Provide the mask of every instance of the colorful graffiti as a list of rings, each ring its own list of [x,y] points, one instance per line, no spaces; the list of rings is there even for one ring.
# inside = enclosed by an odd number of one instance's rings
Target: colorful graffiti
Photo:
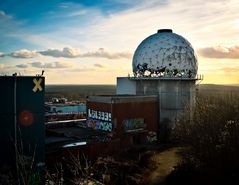
[[[113,127],[111,121],[111,113],[107,112],[100,111],[89,109],[88,108],[87,125],[87,126],[96,130],[99,130],[111,132]]]
[[[87,126],[95,130],[99,130],[111,132],[112,130],[112,124],[111,122],[107,122],[93,119],[88,119],[87,122]]]
[[[107,112],[100,111],[89,109],[88,110],[88,118],[90,118],[100,120],[111,122],[111,113]]]
[[[146,138],[146,142],[148,143],[152,143],[157,141],[157,133],[155,132],[150,131],[149,133],[148,131],[148,134]]]
[[[144,124],[144,119],[142,118],[136,118],[138,119],[133,119],[123,120],[123,126],[126,131],[133,130],[144,129],[146,126],[145,122]]]

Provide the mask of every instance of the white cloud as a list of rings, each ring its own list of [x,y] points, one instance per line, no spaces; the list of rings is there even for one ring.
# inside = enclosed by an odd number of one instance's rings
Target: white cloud
[[[209,0],[205,2],[201,0],[180,0],[182,1],[171,0],[165,1],[153,0],[141,1],[137,1],[136,6],[130,6],[132,8],[110,14],[109,16],[105,16],[95,7],[93,8],[79,7],[79,11],[65,12],[66,15],[81,15],[88,11],[92,18],[85,23],[85,19],[78,21],[78,24],[65,25],[60,28],[50,32],[36,34],[26,33],[18,34],[17,37],[23,38],[33,43],[44,47],[47,45],[51,47],[62,47],[62,45],[69,45],[81,48],[81,44],[88,48],[97,48],[101,47],[108,48],[112,48],[118,50],[129,50],[132,52],[136,49],[137,45],[147,36],[151,34],[156,33],[157,29],[164,28],[172,28],[175,32],[183,35],[192,43],[194,47],[205,47],[205,45],[214,44],[219,44],[225,42],[239,42],[238,33],[238,29],[235,25],[239,16],[239,4],[237,0],[233,0],[229,1],[225,0]],[[64,7],[64,8],[78,6],[71,3],[65,3],[60,5]],[[74,19],[75,23],[78,20],[77,16],[69,18]],[[83,21],[84,26],[81,25]],[[125,0],[122,2],[127,3]]]
[[[11,16],[6,14],[4,11],[0,10],[0,19],[1,17],[4,18],[11,18]]]
[[[46,56],[59,57],[72,58],[79,57],[80,55],[80,50],[78,48],[74,48],[66,47],[61,50],[59,49],[49,49],[45,51],[39,51],[39,53]]]
[[[43,51],[32,51],[24,49],[23,50],[15,51],[9,55],[15,58],[33,58],[38,56],[38,54],[44,55],[45,56],[49,56],[59,58],[57,57],[69,58],[88,57],[100,58],[115,59],[125,58],[128,59],[132,58],[132,54],[129,52],[115,52],[107,50],[103,49],[105,48],[100,48],[96,51],[88,52],[84,53],[80,53],[80,49],[76,48],[66,47],[61,50],[62,49],[50,49]],[[5,55],[1,56],[1,52],[0,55],[1,58]]]
[[[85,53],[80,56],[83,57],[100,57],[110,59],[128,58],[128,59],[132,57],[132,54],[128,52],[112,52],[108,51],[103,48],[99,48],[97,51]]]
[[[60,62],[48,62],[44,63],[40,62],[34,62],[30,63],[32,67],[37,68],[59,68],[57,69],[64,68],[69,68],[73,66],[71,64],[67,62],[62,62],[62,61]]]
[[[6,15],[5,12],[0,10],[0,16],[5,16]]]
[[[220,46],[216,46],[218,47],[210,47],[202,48],[198,49],[198,53],[202,56],[208,58],[222,58],[235,59],[239,59],[239,46],[226,47]]]
[[[238,29],[233,28],[234,20],[239,18],[239,4],[237,0],[225,1],[227,0],[209,0],[206,2],[199,0],[192,1],[188,0],[177,1],[173,0],[165,1],[160,1],[151,0],[147,1],[144,1],[137,6],[121,12],[113,13],[107,17],[102,16],[97,17],[97,22],[86,27],[75,26],[66,28],[69,35],[65,35],[69,38],[72,37],[76,38],[67,44],[76,45],[79,40],[88,48],[97,47],[111,48],[119,50],[126,49],[127,50],[134,51],[140,42],[146,37],[157,32],[157,29],[166,28],[172,28],[174,32],[180,34],[188,39],[195,48],[211,44],[216,44],[224,42],[228,43],[232,41],[237,42],[239,41],[238,34]]]
[[[39,55],[38,54],[36,51],[32,51],[25,49],[21,49],[23,50],[19,50],[12,53],[9,55],[15,58],[33,58]]]
[[[89,12],[85,9],[83,9],[81,10],[75,11],[70,13],[68,16],[72,17],[85,15]]]

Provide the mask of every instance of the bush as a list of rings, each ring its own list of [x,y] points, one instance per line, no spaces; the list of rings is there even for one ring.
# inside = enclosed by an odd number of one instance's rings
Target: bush
[[[177,122],[172,135],[181,142],[186,148],[182,151],[183,161],[184,164],[188,164],[197,168],[203,168],[209,172],[207,173],[214,173],[226,175],[231,175],[235,174],[239,175],[239,101],[239,96],[226,95],[218,97],[203,97],[197,98],[195,106],[192,111],[188,110],[184,115],[183,114]]]

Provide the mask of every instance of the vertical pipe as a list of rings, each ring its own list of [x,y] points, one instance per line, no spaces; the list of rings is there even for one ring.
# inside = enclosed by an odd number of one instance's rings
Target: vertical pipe
[[[18,143],[17,136],[17,78],[15,75],[14,80],[14,106],[13,104],[14,108],[14,138],[15,154],[15,162],[16,166],[17,180],[19,183],[19,176],[18,161],[18,146],[17,141]]]
[[[113,116],[113,105],[114,101],[112,97],[111,95],[111,117],[112,129],[112,131],[115,125],[113,125],[114,121]]]

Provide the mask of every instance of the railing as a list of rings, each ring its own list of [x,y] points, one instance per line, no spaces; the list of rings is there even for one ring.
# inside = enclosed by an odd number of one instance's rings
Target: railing
[[[136,80],[143,80],[141,79],[148,80],[155,79],[170,80],[198,80],[202,81],[204,79],[204,75],[200,74],[198,74],[196,75],[191,77],[187,76],[165,76],[167,75],[163,76],[128,76],[129,79]]]

